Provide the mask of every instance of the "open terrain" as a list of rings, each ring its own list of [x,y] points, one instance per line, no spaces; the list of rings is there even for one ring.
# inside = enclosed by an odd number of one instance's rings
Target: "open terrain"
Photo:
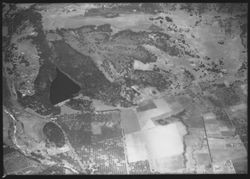
[[[5,174],[37,174],[41,175],[62,174],[202,174],[247,173],[247,148],[248,144],[247,131],[248,120],[247,115],[247,71],[247,25],[248,5],[242,3],[118,3],[20,4],[4,3],[2,7],[3,81],[3,161]]]

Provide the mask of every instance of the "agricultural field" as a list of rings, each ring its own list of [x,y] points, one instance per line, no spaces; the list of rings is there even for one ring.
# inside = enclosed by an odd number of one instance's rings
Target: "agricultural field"
[[[247,173],[248,127],[247,107],[248,88],[247,27],[248,3],[242,3],[36,3],[14,3],[4,2],[2,6],[2,47],[3,66],[2,70],[3,122],[3,156],[4,176],[13,174],[20,175],[69,175],[104,175],[125,174],[130,175],[151,174],[230,174]]]

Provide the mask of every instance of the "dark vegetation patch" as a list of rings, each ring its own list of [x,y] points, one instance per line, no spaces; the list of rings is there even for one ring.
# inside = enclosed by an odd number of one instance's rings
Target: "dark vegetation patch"
[[[129,29],[126,30],[123,30],[118,32],[111,37],[111,42],[115,42],[119,43],[123,41],[124,40],[128,41],[126,40],[132,41],[130,42],[137,45],[140,47],[141,44],[146,44],[153,45],[167,53],[172,56],[181,56],[182,54],[182,50],[177,46],[171,42],[170,41],[171,36],[165,33],[158,31],[150,32],[143,31],[139,32],[135,32]],[[155,58],[152,54],[150,55],[146,55],[152,59],[151,61],[153,62],[156,60],[156,56]],[[153,40],[149,38],[149,36],[150,34],[154,34],[156,40]],[[137,59],[139,60],[143,62],[141,59]],[[146,53],[150,54],[149,52]]]
[[[240,159],[242,158],[234,160],[233,161],[233,166],[236,172],[236,174],[247,174],[248,172],[248,163],[247,159]]]
[[[227,87],[224,85],[217,85],[215,90],[214,93],[219,100],[220,100],[223,105],[224,106],[226,107],[238,104],[240,101],[240,97],[236,94],[232,88],[228,87]]]
[[[155,45],[158,48],[169,54],[171,56],[181,56],[182,51],[178,48],[179,47],[175,45],[170,42],[170,35],[160,32],[155,33],[156,35],[156,41],[152,42],[154,46]]]
[[[247,94],[245,94],[243,93],[243,89],[241,87],[242,83],[243,84],[245,83],[241,81],[234,81],[230,86],[235,92],[239,97],[241,100],[241,101],[246,103],[247,105],[247,99],[248,101],[247,97]]]
[[[120,74],[124,72],[127,73],[131,72],[132,66],[133,68],[133,63],[132,59],[126,59],[128,58],[123,55],[119,55],[121,56],[118,58],[111,58],[107,60],[104,60],[102,66],[106,71],[107,72],[110,74],[112,74],[112,72],[110,70],[110,64],[112,64],[116,71],[116,72],[120,73]]]
[[[97,30],[95,31],[106,32],[111,33],[112,31],[111,25],[109,24],[105,24],[97,26]]]
[[[171,117],[176,118],[183,119],[183,118],[186,114],[187,112],[185,108],[184,110],[183,110],[180,112],[176,114],[171,116]]]
[[[172,83],[172,81],[165,75],[164,75],[161,73],[153,71],[149,71],[135,70],[134,73],[134,75],[132,79],[132,82],[138,85],[143,85],[145,87],[151,86],[152,87],[156,87],[159,92],[163,91],[170,87],[170,86]]]
[[[33,26],[36,32],[38,33],[37,36],[33,37],[32,38],[33,43],[36,44],[37,47],[40,52],[41,52],[40,57],[45,60],[48,60],[50,57],[52,52],[46,40],[45,34],[44,34],[41,20],[42,18],[41,14],[37,12],[31,8],[28,9],[19,11],[14,17],[9,28],[10,28],[9,32],[17,32],[17,29],[20,27],[25,28],[25,26],[23,24],[24,21],[28,20]]]
[[[226,126],[231,127],[232,127],[232,124],[227,114],[224,110],[225,109],[223,109],[219,107],[215,107],[214,110],[214,114],[215,112],[216,117],[219,121],[224,123]]]
[[[55,107],[50,103],[49,96],[49,91],[43,94],[36,94],[32,96],[28,96],[22,97],[20,92],[17,91],[18,99],[18,101],[22,106],[30,108],[36,112],[41,115],[48,115],[52,114],[55,115],[60,114],[60,107]]]
[[[240,12],[244,11],[242,12],[246,11],[246,8],[247,6],[243,3],[236,3],[238,4],[230,3],[219,3],[217,4],[218,10],[216,10],[220,13],[224,13],[233,14],[236,12]],[[244,7],[245,5],[246,7]]]
[[[47,122],[49,123],[46,123],[43,129],[43,132],[47,138],[50,142],[55,143],[55,144],[57,147],[61,147],[65,144],[65,140],[64,135],[62,131],[56,124],[52,122]]]
[[[32,152],[31,151],[31,155],[37,159],[45,159],[45,157],[40,154]]]
[[[24,106],[24,107],[28,107],[32,109],[41,115],[56,114],[60,113],[60,108],[55,107],[51,104],[50,99],[50,93],[51,79],[54,79],[56,74],[55,67],[50,61],[46,60],[40,68],[39,73],[34,83],[35,85],[35,94],[31,96],[26,96],[22,97],[22,95],[18,92],[17,91],[18,97],[18,102]]]
[[[42,28],[41,14],[37,12],[32,8],[25,10],[21,10],[12,16],[14,17],[9,21],[9,30],[12,34],[17,31],[19,27],[25,28],[23,23],[28,20],[30,24],[32,24],[36,32],[38,33],[36,37],[29,37],[36,46],[38,51],[40,52],[39,57],[40,55],[40,67],[39,72],[36,79],[34,83],[35,95],[22,97],[22,96],[18,91],[18,99],[19,103],[25,107],[29,107],[37,112],[42,115],[45,115],[53,113],[58,113],[58,109],[54,108],[51,104],[49,100],[49,92],[51,80],[55,77],[55,66],[50,61],[53,57],[53,53],[50,48],[46,40],[45,35]],[[10,53],[7,53],[6,60],[11,59]],[[12,51],[14,47],[10,48]],[[25,64],[28,65],[28,63]]]
[[[15,56],[13,52],[13,51],[17,49],[14,44],[10,44],[7,48],[4,53],[5,57],[4,55],[4,62],[9,62],[9,63],[13,61],[11,60],[13,60]],[[15,65],[13,68],[13,70],[15,70]],[[14,65],[16,64],[12,64]],[[13,71],[12,72],[13,74]]]
[[[124,98],[120,96],[121,86],[121,84],[115,83],[111,86],[105,86],[105,88],[103,88],[102,93],[101,91],[98,95],[97,93],[97,99],[99,99],[105,102],[106,104],[115,106],[119,104],[120,103],[121,105],[125,104],[129,104],[130,102],[125,99]]]
[[[148,19],[152,21],[155,20],[163,20],[164,18],[160,16],[154,18],[152,17],[151,17]]]
[[[69,46],[69,45],[62,41],[55,41],[54,44],[55,50],[58,56],[56,63],[58,67],[59,66],[61,70],[67,74],[72,78],[77,81],[81,84],[82,92],[84,94],[87,96],[94,97],[100,90],[106,88],[104,87],[109,86],[111,85],[109,81],[105,78],[101,71],[97,68],[91,58],[88,56],[83,55],[77,52]]]
[[[17,151],[17,150],[11,147],[6,145],[6,146],[3,147],[3,155],[9,154]]]
[[[165,20],[168,22],[173,22],[172,18],[171,18],[167,16],[165,16]]]
[[[243,61],[240,67],[237,71],[237,73],[242,73],[246,72],[246,71],[248,67],[248,63],[246,59],[245,61]]]
[[[65,115],[58,119],[57,123],[58,122],[65,132],[68,138],[70,143],[76,150],[80,150],[82,146],[86,147],[86,148],[90,147],[95,142],[113,138],[120,137],[122,136],[122,132],[119,123],[119,121],[116,121],[113,115],[115,115],[113,113],[103,114],[96,114],[89,112],[91,113],[84,113],[76,115]],[[102,126],[102,135],[100,136],[98,135],[96,136],[92,134],[91,126],[91,122],[94,122],[92,121],[99,122],[104,122],[104,126]]]
[[[169,124],[169,121],[166,119],[160,119],[153,121],[158,125],[165,125]]]
[[[66,28],[68,29],[62,28],[57,28],[55,31],[51,30],[49,32],[51,31],[53,33],[55,32],[56,33],[63,37],[65,35],[62,33],[69,31],[74,31],[79,32],[83,31],[88,32],[95,32],[96,25],[85,25],[81,26],[77,28]]]
[[[214,97],[210,96],[205,97],[216,107],[223,107],[223,104],[220,102],[222,101],[220,101]]]
[[[240,137],[246,149],[248,149],[248,121],[247,112],[240,112],[242,113],[237,116],[235,116],[232,118],[232,122],[233,124],[236,128],[236,132]]]
[[[70,99],[67,103],[66,101],[65,105],[70,107],[71,108],[75,110],[84,111],[93,111],[92,101],[88,100],[80,99],[75,99],[74,98]]]
[[[3,75],[2,80],[2,95],[3,99],[1,100],[3,100],[3,104],[5,107],[10,109],[12,107],[11,98],[11,93],[9,88],[8,85],[6,77]]]
[[[183,81],[183,85],[184,87],[182,88],[186,88],[191,85],[191,83],[195,80],[195,76],[189,71],[186,69],[185,68],[183,74],[184,78]]]
[[[64,122],[60,119],[59,118],[58,123],[62,128],[65,132],[68,138],[70,143],[75,149],[79,149],[84,145],[90,145],[91,143],[91,122],[93,118],[93,114],[91,113],[82,113],[82,114],[75,116],[62,116],[68,118],[70,117],[70,123],[73,123],[71,128]]]
[[[240,26],[241,30],[241,35],[247,34],[247,24],[245,24],[247,23],[243,24]]]
[[[57,41],[53,43],[58,57],[55,62],[61,70],[67,74],[81,85],[81,93],[85,96],[89,96],[89,97],[102,100],[108,104],[115,105],[119,103],[122,98],[120,95],[121,86],[117,83],[112,83],[108,81],[101,71],[97,68],[92,59],[88,56],[83,55],[72,49],[69,45],[62,41]]]
[[[137,50],[141,53],[141,57],[138,58],[137,56],[136,60],[140,61],[145,64],[148,63],[156,62],[157,60],[157,56],[153,54],[147,50],[142,46],[138,46],[136,50]]]
[[[113,35],[112,36],[111,41],[114,41],[119,42],[123,40],[123,39],[130,40],[137,44],[140,44],[145,43],[149,41],[148,34],[148,32],[143,31],[139,32],[135,32],[130,29],[124,29],[126,30],[122,30],[118,32]]]

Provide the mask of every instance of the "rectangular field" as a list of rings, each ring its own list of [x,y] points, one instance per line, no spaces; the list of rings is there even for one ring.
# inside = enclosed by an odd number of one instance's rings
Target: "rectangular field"
[[[121,126],[123,129],[125,134],[128,134],[139,131],[140,130],[140,126],[136,115],[134,111],[130,109],[125,109],[121,111]]]

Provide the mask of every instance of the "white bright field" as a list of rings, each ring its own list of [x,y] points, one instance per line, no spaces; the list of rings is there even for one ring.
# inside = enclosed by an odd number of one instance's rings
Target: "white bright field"
[[[164,126],[159,126],[146,130],[126,135],[126,141],[125,139],[126,144],[128,160],[130,162],[134,162],[149,159],[157,159],[165,157],[170,157],[182,154],[184,152],[183,139],[183,135],[186,134],[186,130],[185,125],[184,127],[182,123],[174,123]]]

